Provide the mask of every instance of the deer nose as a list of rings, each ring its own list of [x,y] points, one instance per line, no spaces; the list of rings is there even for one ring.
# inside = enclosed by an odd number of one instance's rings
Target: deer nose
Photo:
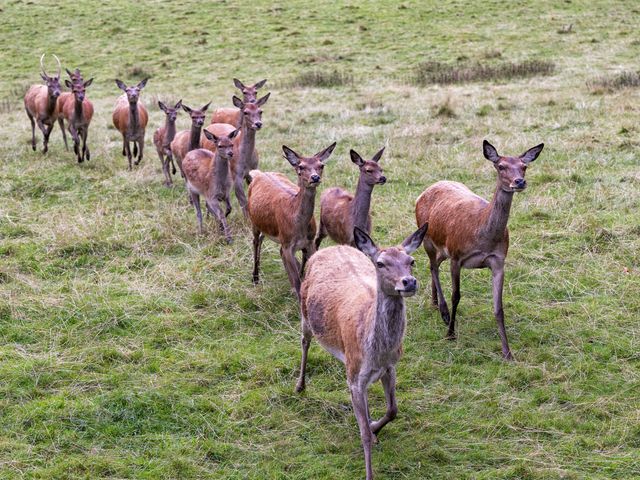
[[[385,184],[387,179],[386,178],[385,176],[381,176],[379,180],[379,184]]]
[[[515,187],[519,189],[522,189],[526,187],[526,182],[524,178],[518,178],[514,180]]]
[[[260,130],[262,126],[262,122],[256,122],[255,124],[255,128],[259,130],[259,128]]]
[[[231,149],[227,154],[228,157],[231,158],[233,157],[233,152]]]
[[[407,276],[402,279],[402,283],[406,290],[415,290],[417,285],[417,280],[412,276]]]
[[[321,179],[321,177],[319,175],[315,174],[310,177],[312,183],[319,183]]]

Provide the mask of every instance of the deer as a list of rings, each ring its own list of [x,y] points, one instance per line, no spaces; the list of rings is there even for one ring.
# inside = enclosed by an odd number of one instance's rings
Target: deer
[[[497,184],[491,203],[475,194],[462,183],[450,181],[439,181],[428,188],[416,199],[415,212],[417,224],[429,223],[429,232],[424,241],[424,248],[429,258],[432,283],[432,304],[438,306],[443,321],[448,327],[447,339],[455,339],[455,320],[460,297],[460,272],[462,268],[489,268],[492,274],[493,309],[501,342],[502,355],[505,360],[513,360],[504,325],[503,297],[504,265],[509,245],[508,220],[514,193],[523,191],[527,185],[524,177],[528,165],[538,157],[544,147],[543,143],[531,148],[518,157],[499,156],[494,146],[484,139],[483,146],[484,157],[492,163],[497,172]],[[452,297],[452,309],[450,314],[439,279],[439,266],[447,258],[451,259]]]
[[[192,150],[187,153],[182,162],[182,166],[186,181],[187,189],[195,209],[198,221],[199,233],[202,234],[202,214],[200,204],[200,195],[204,196],[207,211],[217,218],[227,243],[231,243],[232,239],[226,222],[226,218],[218,204],[224,201],[228,205],[232,181],[230,177],[229,161],[234,155],[234,147],[233,140],[240,130],[236,129],[226,135],[219,137],[204,129],[204,135],[217,146],[215,154],[206,149],[201,148]]]
[[[60,96],[58,97],[57,102],[59,112],[63,112],[65,102],[75,97],[71,91],[69,92],[61,92]],[[82,82],[84,81],[81,74],[79,69],[77,69],[73,72],[66,68],[65,69],[70,78],[72,83]],[[69,151],[68,150],[68,144],[65,131],[64,120],[64,116],[59,114],[58,118],[58,122],[61,130],[65,146],[65,150]]]
[[[127,156],[128,160],[129,170],[132,171],[132,154],[129,142],[133,142],[133,157],[137,157],[135,161],[135,165],[139,165],[143,157],[144,141],[145,131],[148,120],[148,113],[146,108],[139,100],[140,93],[149,79],[145,78],[135,86],[127,87],[123,82],[118,79],[115,80],[117,87],[126,92],[117,99],[112,116],[112,120],[115,127],[122,134],[123,144],[122,155]]]
[[[24,97],[24,104],[26,113],[31,123],[32,135],[32,150],[36,151],[35,127],[36,123],[43,134],[43,153],[47,153],[50,134],[57,119],[59,114],[58,104],[57,100],[61,93],[60,79],[61,69],[60,62],[57,56],[53,55],[58,65],[58,71],[56,75],[52,76],[48,75],[45,69],[43,62],[45,54],[42,54],[40,61],[41,70],[40,75],[45,84],[31,85]],[[66,137],[63,129],[63,136],[66,146]]]
[[[311,157],[303,157],[288,147],[283,145],[284,156],[298,174],[298,185],[293,184],[287,177],[279,173],[254,170],[250,171],[251,181],[248,192],[248,215],[252,225],[254,262],[253,277],[253,284],[259,283],[259,270],[261,247],[265,235],[280,244],[280,254],[292,288],[298,300],[300,293],[300,278],[307,260],[315,251],[316,225],[314,215],[314,209],[316,190],[320,184],[324,166],[336,146],[336,142]],[[298,250],[302,251],[302,267],[295,255]]]
[[[211,124],[218,123],[225,123],[233,125],[237,127],[241,127],[241,109],[232,107],[223,107],[215,110],[212,117]],[[234,77],[233,81],[235,86],[242,92],[244,103],[255,103],[257,100],[257,91],[264,86],[267,80],[265,78],[251,86],[245,86],[241,81]]]
[[[315,337],[321,346],[344,364],[354,413],[359,427],[364,455],[367,480],[372,480],[371,448],[382,428],[396,417],[398,411],[395,392],[396,380],[396,365],[402,353],[402,345],[406,322],[405,298],[413,296],[417,292],[418,282],[411,272],[415,262],[411,255],[421,244],[428,227],[426,223],[405,239],[400,245],[382,249],[378,247],[366,232],[355,226],[353,235],[356,248],[345,245],[334,246],[317,251],[309,260],[308,268],[301,286],[300,303],[301,329],[301,368],[295,391],[302,392],[305,388],[305,376],[308,353],[312,338]],[[368,387],[380,378],[384,391],[387,409],[383,417],[375,421],[370,418],[368,403]]]
[[[175,175],[176,170],[171,151],[170,145],[176,134],[176,123],[177,116],[182,104],[182,100],[179,100],[174,107],[170,107],[161,101],[158,101],[159,108],[165,113],[166,117],[164,126],[160,127],[154,132],[153,141],[162,165],[163,172],[165,177],[164,186],[171,187],[173,183],[169,167],[171,165],[173,174]]]
[[[325,190],[321,196],[321,211],[317,237],[315,243],[316,250],[318,250],[321,242],[327,235],[337,243],[354,246],[353,230],[355,226],[370,234],[371,230],[371,217],[369,213],[372,192],[375,185],[384,185],[387,181],[378,162],[384,152],[384,147],[366,162],[354,149],[350,150],[350,157],[352,161],[359,169],[360,175],[354,196],[343,189],[336,187]]]
[[[70,98],[62,102],[61,115],[58,120],[62,122],[64,118],[67,122],[69,131],[74,143],[74,152],[76,155],[78,163],[90,160],[90,151],[87,145],[87,140],[88,130],[94,111],[93,105],[86,97],[86,89],[93,81],[93,77],[85,82],[80,75],[79,70],[76,70],[77,75],[72,74],[67,68],[67,73],[71,76],[71,81],[65,79],[65,85],[71,89],[73,100]],[[80,141],[82,141],[82,150],[80,150]]]
[[[201,147],[201,133],[205,120],[207,110],[211,103],[211,101],[199,109],[194,109],[182,104],[182,109],[190,116],[192,123],[190,130],[183,130],[177,133],[170,145],[171,154],[177,163],[182,176],[184,179],[184,173],[182,169],[182,160],[188,152]]]
[[[236,153],[231,163],[231,171],[234,184],[234,193],[245,217],[247,216],[247,200],[244,189],[244,180],[249,184],[251,180],[249,174],[250,170],[257,169],[259,158],[255,146],[255,140],[256,132],[262,128],[262,106],[269,100],[270,92],[253,103],[246,103],[237,97],[233,96],[233,103],[242,111],[241,134],[236,140]],[[231,128],[236,128],[229,124],[211,124],[206,129],[217,135],[227,134]],[[204,147],[214,150],[215,146],[205,143]]]

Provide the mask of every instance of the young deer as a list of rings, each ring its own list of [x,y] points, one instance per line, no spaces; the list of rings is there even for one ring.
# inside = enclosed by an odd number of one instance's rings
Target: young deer
[[[180,99],[174,107],[170,107],[158,100],[158,107],[165,113],[166,117],[164,126],[160,127],[154,132],[153,141],[162,165],[163,172],[165,177],[165,185],[169,188],[172,184],[172,180],[169,165],[171,164],[173,174],[175,174],[176,170],[171,151],[170,145],[176,134],[176,123],[177,116],[182,104]]]
[[[196,211],[200,233],[202,233],[202,215],[200,205],[200,195],[204,196],[207,210],[218,219],[221,229],[228,243],[231,243],[231,236],[227,225],[225,216],[220,208],[219,203],[224,201],[227,206],[229,205],[229,196],[232,183],[229,172],[229,161],[233,156],[234,145],[233,140],[240,130],[236,129],[227,135],[218,137],[206,130],[204,135],[217,146],[215,155],[206,149],[197,149],[189,151],[183,159],[182,166],[186,180],[187,188]]]
[[[261,107],[269,100],[270,92],[253,103],[245,103],[236,96],[233,97],[234,104],[242,111],[241,134],[236,141],[236,154],[231,162],[231,171],[234,184],[234,191],[239,204],[241,207],[244,215],[247,216],[247,201],[243,186],[244,181],[250,183],[249,171],[257,168],[259,159],[258,154],[255,148],[255,140],[256,132],[262,128],[262,111]],[[211,124],[206,129],[219,136],[225,134],[231,127],[227,124]],[[203,144],[203,147],[211,149],[212,144]]]
[[[207,110],[211,103],[211,101],[199,109],[193,109],[183,104],[182,105],[183,110],[190,115],[192,123],[190,130],[183,130],[177,133],[170,145],[172,156],[176,161],[180,170],[182,177],[184,177],[184,173],[182,169],[182,161],[188,152],[201,147],[201,133],[205,120]]]
[[[62,113],[64,109],[64,106],[67,101],[73,101],[74,95],[72,92],[61,92],[61,93],[57,100],[57,105],[58,111]],[[66,68],[65,69],[70,78],[72,83],[85,83],[79,69],[77,69],[73,72]],[[58,121],[59,125],[62,132],[63,138],[65,144],[65,148],[68,152],[68,145],[66,135],[65,133],[64,118],[62,115],[58,115]]]
[[[117,99],[112,116],[113,123],[117,130],[122,134],[123,140],[122,156],[127,156],[129,165],[129,170],[132,170],[132,154],[129,142],[133,142],[133,157],[137,157],[135,165],[139,164],[143,158],[143,154],[145,130],[148,120],[148,113],[146,108],[139,100],[140,92],[145,86],[148,79],[144,79],[136,86],[128,87],[121,81],[117,79],[115,80],[117,87],[126,92]]]
[[[41,77],[44,81],[46,85],[32,85],[26,93],[24,99],[25,111],[31,123],[32,131],[32,150],[36,150],[35,128],[36,122],[43,134],[43,153],[47,153],[49,138],[54,125],[58,117],[59,113],[57,100],[61,93],[60,80],[60,63],[58,57],[54,55],[58,65],[58,73],[54,76],[49,76],[46,72],[43,62],[45,55],[44,53],[40,58],[41,72]],[[66,146],[66,136],[63,129],[63,136]]]
[[[355,196],[340,188],[336,187],[326,190],[321,196],[321,211],[318,235],[315,245],[317,251],[321,242],[327,235],[337,243],[354,246],[353,229],[357,227],[366,232],[371,233],[371,217],[369,213],[372,192],[375,185],[382,185],[387,181],[378,163],[384,151],[384,146],[371,160],[365,161],[355,150],[350,150],[351,161],[358,166],[360,173]]]
[[[93,78],[85,82],[80,75],[77,69],[78,76],[73,74],[67,70],[73,81],[66,80],[65,85],[70,88],[73,96],[73,102],[69,97],[62,105],[60,122],[64,118],[67,122],[69,131],[74,143],[74,152],[76,155],[78,163],[82,163],[85,160],[90,161],[90,151],[87,145],[87,140],[88,130],[94,111],[93,105],[89,100],[85,98],[86,92],[86,88],[91,85]],[[80,141],[82,141],[82,152],[80,149]]]
[[[311,157],[302,157],[288,147],[283,146],[284,156],[294,168],[298,176],[298,185],[293,184],[287,177],[279,173],[254,170],[250,172],[252,180],[249,186],[248,212],[253,228],[253,241],[254,259],[253,282],[257,283],[259,279],[260,250],[265,235],[280,244],[280,254],[291,285],[299,299],[301,273],[307,260],[315,251],[314,241],[316,233],[316,224],[313,216],[316,190],[320,183],[324,165],[337,144],[335,143]],[[303,258],[302,269],[294,254],[302,249]]]
[[[508,343],[505,329],[502,298],[504,275],[504,264],[509,244],[507,224],[514,192],[520,192],[526,188],[525,173],[527,166],[537,158],[545,144],[539,144],[518,157],[500,157],[495,149],[486,139],[483,143],[483,155],[493,163],[497,171],[497,186],[491,203],[476,195],[461,183],[448,181],[437,182],[422,193],[416,201],[416,218],[419,225],[429,222],[429,233],[423,243],[429,257],[432,282],[432,303],[438,305],[443,320],[448,326],[448,338],[455,339],[455,318],[460,296],[460,268],[488,268],[492,271],[493,287],[493,306],[502,346],[503,357],[508,360],[513,359]],[[452,311],[450,317],[439,279],[439,265],[447,258],[451,258],[452,296]]]
[[[226,123],[237,127],[241,127],[241,109],[230,107],[223,107],[215,110],[212,117],[211,124],[218,123]],[[244,103],[255,103],[257,100],[257,90],[264,86],[267,80],[265,79],[251,86],[245,86],[239,79],[233,78],[234,84],[242,92]]]
[[[354,241],[358,250],[349,246],[335,246],[320,250],[311,257],[301,288],[301,302],[302,357],[300,374],[295,390],[301,392],[305,387],[305,374],[308,350],[313,336],[330,353],[345,364],[353,408],[359,427],[364,451],[367,480],[372,480],[371,447],[376,440],[376,435],[385,425],[396,417],[397,409],[395,394],[396,371],[395,366],[401,355],[406,319],[404,298],[414,295],[417,289],[417,279],[411,274],[414,261],[410,254],[418,248],[422,242],[427,228],[425,224],[396,247],[379,249],[365,232],[357,227],[354,230]],[[369,415],[368,398],[368,387],[379,379],[383,384],[387,407],[386,414],[379,420],[373,422]]]

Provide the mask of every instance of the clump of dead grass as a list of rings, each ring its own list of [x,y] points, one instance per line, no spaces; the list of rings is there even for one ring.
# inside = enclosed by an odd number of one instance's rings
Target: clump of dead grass
[[[286,87],[307,87],[330,88],[348,85],[352,85],[354,81],[353,75],[347,72],[335,70],[331,71],[317,70],[311,70],[302,72],[288,82],[284,82]]]
[[[624,71],[613,75],[607,75],[596,77],[587,81],[587,88],[593,93],[598,93],[611,92],[628,88],[640,87],[640,71],[633,72],[629,71]]]

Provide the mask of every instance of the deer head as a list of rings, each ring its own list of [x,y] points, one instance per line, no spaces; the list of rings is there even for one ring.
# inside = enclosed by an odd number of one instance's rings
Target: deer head
[[[81,76],[79,81],[73,81],[65,80],[65,84],[71,91],[76,99],[81,102],[84,100],[86,88],[93,82],[93,78],[92,78],[85,82],[83,82]]]
[[[58,65],[58,73],[54,76],[49,76],[46,72],[43,61],[46,54],[42,54],[40,61],[41,69],[41,77],[46,84],[48,89],[48,93],[50,97],[56,98],[60,96],[61,91],[60,80],[61,69],[60,62],[57,56],[53,55]]]
[[[256,83],[252,86],[245,86],[241,81],[236,78],[233,78],[234,84],[243,94],[243,99],[245,103],[255,103],[257,100],[257,90],[264,86],[267,80],[265,79]]]
[[[367,185],[382,185],[386,182],[386,178],[383,174],[383,170],[378,163],[385,149],[384,147],[374,155],[372,159],[365,161],[355,150],[350,150],[350,155],[352,162],[356,164],[359,168],[362,176]]]
[[[288,147],[283,145],[284,156],[295,169],[303,186],[310,188],[315,188],[320,184],[324,166],[337,144],[334,142],[333,144],[311,157],[303,157]]]
[[[161,110],[165,113],[167,117],[170,122],[176,122],[178,112],[182,105],[182,100],[179,100],[174,107],[170,107],[158,100],[158,105]]]
[[[217,151],[221,157],[228,160],[233,157],[233,151],[234,147],[233,140],[237,135],[240,131],[240,129],[237,129],[231,132],[226,136],[219,137],[209,131],[205,129],[204,132],[205,137],[214,143]]]
[[[269,100],[270,93],[268,93],[254,103],[246,103],[236,96],[233,96],[233,103],[242,113],[243,121],[250,130],[259,130],[262,126],[262,119],[261,121],[262,111],[261,107]]]
[[[182,107],[190,116],[192,121],[192,126],[197,127],[202,127],[204,123],[205,119],[205,113],[212,102],[210,102],[205,105],[199,109],[193,109],[183,104]]]
[[[118,87],[126,93],[128,100],[130,104],[136,104],[138,100],[141,91],[146,85],[148,78],[145,78],[135,86],[128,87],[121,81],[117,78],[115,81]]]
[[[526,187],[525,172],[526,174],[527,165],[538,157],[544,146],[544,142],[528,150],[520,156],[516,157],[507,157],[498,155],[497,150],[486,140],[483,141],[483,153],[486,159],[492,161],[498,173],[498,182],[500,187],[507,192],[518,192],[523,191]]]

